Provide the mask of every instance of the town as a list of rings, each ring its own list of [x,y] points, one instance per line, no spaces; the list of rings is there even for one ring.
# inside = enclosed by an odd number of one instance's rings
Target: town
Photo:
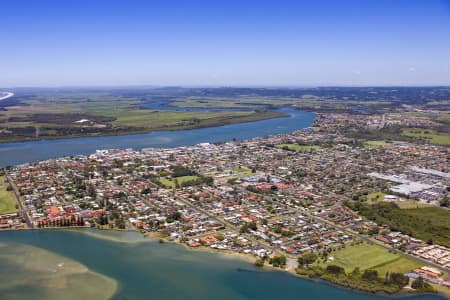
[[[424,240],[418,235],[406,232],[398,226],[379,222],[379,218],[365,214],[369,207],[391,205],[395,211],[405,209],[432,209],[443,213],[448,223],[450,172],[448,148],[429,144],[417,144],[403,141],[385,142],[361,142],[341,134],[339,129],[362,121],[360,116],[353,117],[341,114],[328,114],[318,118],[313,128],[304,129],[289,134],[212,144],[208,143],[167,149],[117,150],[98,150],[93,154],[59,158],[7,168],[4,174],[11,190],[17,197],[20,213],[11,213],[0,216],[0,225],[3,229],[88,227],[123,230],[136,230],[149,236],[182,243],[191,248],[206,248],[254,257],[258,265],[268,264],[305,275],[310,275],[308,270],[321,267],[331,272],[340,272],[338,267],[352,272],[353,265],[339,257],[358,249],[366,247],[372,251],[384,251],[390,259],[379,262],[378,272],[383,276],[387,266],[400,260],[407,261],[403,276],[445,288],[450,286],[450,246],[449,235],[445,234]],[[365,117],[364,124],[368,126],[387,121],[382,118]],[[362,276],[369,278],[370,271],[378,266],[369,266]]]

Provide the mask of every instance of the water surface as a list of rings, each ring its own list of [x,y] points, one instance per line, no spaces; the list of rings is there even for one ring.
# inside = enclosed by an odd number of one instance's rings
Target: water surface
[[[12,243],[40,248],[53,254],[63,256],[86,267],[94,274],[98,274],[117,283],[118,287],[112,299],[136,299],[231,300],[270,300],[298,299],[337,300],[366,300],[389,299],[381,296],[359,293],[340,288],[324,283],[297,278],[284,272],[270,271],[262,271],[246,261],[227,257],[219,254],[188,250],[178,245],[148,240],[133,232],[122,233],[95,231],[85,235],[81,231],[41,230],[39,231],[12,231],[0,233],[0,244]],[[38,286],[27,282],[21,285],[8,286],[9,295],[19,295],[9,299],[28,299],[21,297],[21,293],[13,293],[32,285],[36,295],[47,295],[48,285]],[[37,281],[48,269],[49,273],[54,267],[54,262],[50,262],[47,267],[44,262],[39,264],[41,270],[34,269]],[[441,298],[431,294],[407,298],[419,300],[436,300]],[[88,278],[81,278],[88,289],[96,282]],[[9,261],[0,260],[0,270],[4,270]],[[17,269],[15,276],[25,275],[27,270]],[[51,285],[55,293],[61,292],[61,287]],[[32,299],[57,299],[50,297],[36,297]],[[0,284],[0,295],[4,295],[4,287]],[[101,239],[95,236],[105,234]],[[73,290],[67,289],[68,296]],[[23,255],[23,251],[16,254]]]
[[[192,145],[204,142],[219,142],[233,140],[231,139],[241,140],[277,134],[288,133],[303,128],[311,126],[315,117],[314,113],[300,111],[289,108],[282,108],[277,111],[288,113],[289,117],[277,118],[252,122],[189,130],[171,131],[158,131],[142,134],[115,136],[91,137],[67,139],[33,141],[29,142],[9,143],[0,144],[0,167],[25,163],[65,156],[94,153],[96,149],[121,149],[132,148],[137,150],[149,147],[163,148]]]

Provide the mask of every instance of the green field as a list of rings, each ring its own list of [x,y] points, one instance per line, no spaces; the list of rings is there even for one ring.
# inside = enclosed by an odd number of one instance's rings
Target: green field
[[[390,143],[383,141],[378,141],[375,140],[371,141],[366,141],[364,144],[365,147],[370,148],[374,148],[386,146],[392,145],[392,143]]]
[[[423,208],[428,207],[432,207],[432,205],[424,203],[422,203],[413,199],[399,198],[397,199],[390,202],[392,202],[398,205],[398,207],[402,209]],[[382,192],[375,192],[367,195],[366,198],[368,202],[373,204],[382,201],[384,201],[384,197],[386,194]]]
[[[419,129],[407,128],[402,130],[402,135],[404,136],[422,139],[434,144],[445,145],[450,145],[450,134],[441,133],[434,130],[428,129]]]
[[[369,202],[374,202],[383,201],[386,194],[382,192],[375,192],[367,195],[366,197]]]
[[[410,209],[419,208],[434,207],[430,204],[422,203],[413,199],[403,199],[399,201],[394,202],[402,209]]]
[[[302,152],[306,152],[308,151],[320,149],[320,146],[311,145],[307,145],[289,144],[280,144],[276,145],[277,148],[284,149],[286,148],[293,151]]]
[[[16,207],[17,203],[15,198],[12,192],[7,191],[7,189],[8,183],[6,182],[4,177],[0,177],[0,214],[8,213],[17,211],[18,210]]]
[[[401,256],[398,257],[398,258],[385,264],[381,264],[373,268],[374,269],[378,271],[378,274],[383,275],[387,273],[385,272],[390,272],[388,273],[394,272],[407,273],[413,270],[421,267],[424,266],[423,264],[414,260]]]
[[[252,174],[252,170],[244,166],[236,166],[233,168],[233,172],[245,175],[250,175]]]
[[[362,243],[344,248],[330,253],[328,257],[332,257],[335,259],[333,260],[328,259],[327,263],[319,262],[321,263],[315,263],[323,267],[327,265],[337,265],[343,267],[348,272],[352,272],[357,266],[360,270],[371,269],[376,269],[380,275],[384,275],[386,271],[405,272],[405,273],[423,265],[413,260],[407,258],[399,254],[391,253],[386,249],[374,244]]]
[[[366,243],[356,245],[352,246],[347,246],[346,248],[329,253],[329,258],[331,257],[335,258],[332,260],[328,259],[327,264],[339,265],[344,268],[346,272],[350,272],[358,266],[361,270],[370,269],[379,266],[379,265],[393,261],[399,258],[400,255],[391,253],[387,250],[379,246],[375,245],[370,245]]]
[[[184,183],[196,180],[200,177],[196,176],[180,176],[182,177],[170,178],[166,178],[160,179],[160,181],[164,186],[168,188],[172,188],[176,187],[176,181],[178,181],[178,184],[181,185]]]

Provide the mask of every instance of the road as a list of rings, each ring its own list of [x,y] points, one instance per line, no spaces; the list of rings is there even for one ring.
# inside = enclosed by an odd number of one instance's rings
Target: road
[[[9,98],[14,96],[14,93],[10,92],[4,92],[7,94],[3,96],[0,96],[0,101],[3,100],[5,100]]]
[[[24,208],[21,200],[16,187],[13,181],[14,180],[11,180],[9,176],[6,176],[6,178],[9,184],[13,187],[13,191],[15,195],[17,201],[20,208],[20,210],[25,221],[28,227],[29,228],[33,228],[33,225],[28,214],[27,213],[26,209]]]

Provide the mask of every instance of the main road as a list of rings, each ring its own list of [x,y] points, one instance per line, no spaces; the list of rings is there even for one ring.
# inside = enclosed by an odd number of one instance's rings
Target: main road
[[[20,198],[20,194],[18,191],[17,187],[12,179],[11,179],[7,174],[6,179],[11,187],[13,188],[13,192],[17,201],[22,215],[29,229],[30,228],[34,228],[33,224],[30,217],[29,217],[28,213],[24,207]]]

